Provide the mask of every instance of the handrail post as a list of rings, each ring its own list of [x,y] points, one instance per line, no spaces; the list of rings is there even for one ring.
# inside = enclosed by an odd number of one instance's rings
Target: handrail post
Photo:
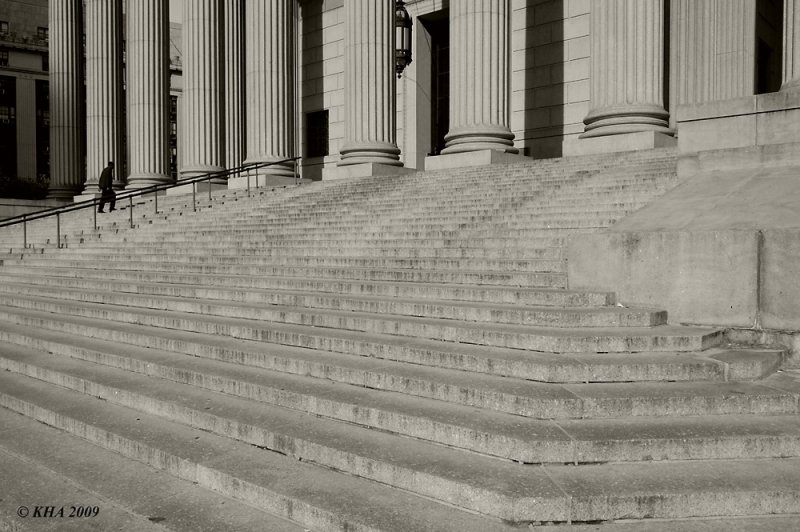
[[[208,188],[208,196],[209,204],[212,198],[211,189],[212,180],[208,180],[206,181]]]
[[[193,202],[193,211],[195,212],[197,211],[196,204],[196,186],[197,182],[195,180],[192,184],[193,188],[192,194]]]
[[[132,195],[128,195],[129,203],[129,215],[130,227],[134,229],[133,216],[133,208]]]
[[[61,248],[60,237],[60,212],[56,212],[57,228],[57,248],[59,249]]]
[[[154,212],[157,216],[158,212],[158,189],[157,185],[154,189],[154,202],[155,210]]]
[[[294,164],[294,169],[295,185],[298,185],[299,179],[299,161],[295,159]]]
[[[23,214],[23,249],[27,249],[27,216]]]
[[[247,192],[248,198],[250,195],[250,186],[251,182],[250,180],[251,172],[251,168],[249,165],[247,168]]]
[[[97,231],[97,210],[96,205],[97,207],[97,201],[96,197],[92,197],[92,201],[93,223],[94,231]]]

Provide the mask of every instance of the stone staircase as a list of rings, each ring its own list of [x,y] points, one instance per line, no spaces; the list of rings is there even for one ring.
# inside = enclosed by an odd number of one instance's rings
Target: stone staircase
[[[648,153],[558,159],[478,169],[326,183],[248,194],[230,190],[203,201],[195,214],[181,197],[159,199],[160,212],[140,204],[132,231],[126,209],[101,218],[97,232],[85,212],[63,217],[66,247],[55,249],[50,221],[29,227],[33,249],[21,249],[20,228],[0,232],[4,256],[0,276],[0,402],[0,456],[7,455],[3,473],[68,482],[143,529],[391,530],[511,530],[530,525],[648,519],[691,519],[800,513],[800,382],[780,369],[785,354],[780,350],[726,344],[724,330],[669,324],[665,310],[624,307],[612,293],[569,290],[563,248],[566,236],[577,231],[601,231],[676,185],[674,151],[656,150]],[[171,486],[170,509],[103,481],[110,466],[131,486]],[[181,519],[202,497],[207,511]],[[80,472],[66,462],[75,457],[85,464]],[[22,527],[32,521],[1,514]]]

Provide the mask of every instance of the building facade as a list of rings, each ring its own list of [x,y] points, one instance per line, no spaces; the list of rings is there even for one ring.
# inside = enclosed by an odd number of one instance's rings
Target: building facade
[[[0,176],[15,177],[28,181],[35,181],[49,176],[49,76],[47,0],[34,0],[24,1],[8,0],[0,4],[0,152]]]
[[[670,144],[678,133],[677,107],[794,88],[800,71],[798,0],[409,0],[404,3],[412,21],[411,62],[399,78],[395,76],[395,0],[197,0],[185,3],[178,42],[165,1],[50,0],[49,5],[51,132],[51,197],[68,197],[91,190],[107,160],[126,161],[117,186],[136,188],[251,162],[280,161],[299,156],[302,176],[314,179],[369,173],[437,167],[431,158],[479,151],[540,158],[605,150]],[[281,163],[263,171],[279,177],[295,175],[292,163]]]

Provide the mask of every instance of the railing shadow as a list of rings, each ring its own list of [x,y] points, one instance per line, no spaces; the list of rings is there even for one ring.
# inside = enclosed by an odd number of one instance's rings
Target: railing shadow
[[[250,163],[230,169],[212,172],[168,183],[153,185],[143,188],[124,192],[116,196],[116,202],[128,200],[130,227],[134,227],[133,215],[134,205],[134,199],[152,194],[154,201],[154,211],[158,214],[158,193],[173,188],[192,185],[192,209],[195,213],[197,209],[197,184],[219,179],[227,179],[234,176],[238,177],[247,176],[247,195],[250,196],[252,185],[251,179],[255,176],[257,185],[258,170],[272,166],[297,161],[300,157],[295,157],[277,161]],[[23,230],[23,249],[28,249],[27,234],[27,224],[33,221],[55,217],[57,238],[56,243],[57,247],[61,249],[61,215],[90,208],[93,210],[93,230],[97,230],[97,207],[101,198],[92,199],[21,215],[0,221],[0,228],[13,226],[22,224]],[[207,199],[211,200],[212,188],[209,183]],[[299,176],[295,170],[295,183],[299,183]]]

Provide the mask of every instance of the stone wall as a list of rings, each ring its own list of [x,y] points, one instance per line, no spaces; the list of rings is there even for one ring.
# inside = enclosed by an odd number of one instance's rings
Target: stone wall
[[[304,159],[304,177],[320,179],[323,164],[332,165],[339,159],[339,150],[344,138],[344,33],[345,29],[343,0],[309,0],[300,3],[300,60],[302,67],[301,75],[300,116],[303,123],[299,124],[302,133],[300,139],[301,155],[306,156],[305,116],[310,112],[328,110],[329,115],[329,155],[325,157]]]
[[[590,99],[590,2],[586,0],[540,0],[536,1],[512,0],[512,71],[511,128],[516,137],[515,144],[523,154],[536,157],[560,156],[562,141],[583,132],[583,119],[589,111]]]
[[[668,309],[670,323],[698,324],[762,330],[800,331],[800,228],[752,230],[625,232],[570,236],[568,251],[569,283],[571,289],[614,290],[623,304],[653,306]]]

